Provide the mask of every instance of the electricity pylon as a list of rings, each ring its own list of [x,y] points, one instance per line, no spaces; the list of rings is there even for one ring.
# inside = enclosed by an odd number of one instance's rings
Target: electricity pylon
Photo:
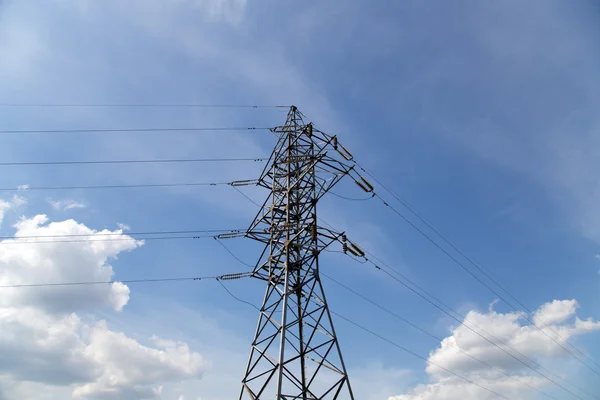
[[[277,144],[259,180],[259,185],[270,190],[270,194],[245,235],[265,244],[264,250],[251,276],[267,281],[267,286],[245,374],[239,399],[281,400],[354,399],[347,373],[319,275],[319,253],[342,235],[318,225],[317,214],[317,203],[335,184],[352,170],[351,164],[352,156],[344,147],[337,143],[337,138],[319,131],[303,121],[303,116],[294,105],[289,111],[285,125],[272,129],[278,136]]]

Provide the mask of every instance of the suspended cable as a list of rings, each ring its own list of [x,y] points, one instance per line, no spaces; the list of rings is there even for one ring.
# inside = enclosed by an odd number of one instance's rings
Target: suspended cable
[[[237,191],[244,197],[253,204],[260,208],[262,206],[259,204],[243,192],[242,190],[235,186],[231,186]]]
[[[214,279],[218,278],[215,276],[209,277],[208,275],[203,277],[191,277],[169,278],[143,279],[122,280],[100,281],[71,282],[55,283],[24,284],[4,285],[0,285],[0,288],[22,288],[45,287],[75,286],[96,285],[120,283],[128,284],[135,283],[165,282],[178,281],[196,281]]]
[[[364,201],[372,199],[373,196],[366,197],[362,198],[353,198],[340,195],[332,191],[329,191],[329,193],[337,197],[345,200],[354,201]]]
[[[260,311],[260,309],[250,302],[249,302],[238,297],[233,294],[220,279],[217,279],[217,281],[228,294],[233,298],[239,302],[246,304],[254,308],[255,310]]]
[[[182,187],[205,186],[211,186],[226,185],[230,183],[226,182],[220,182],[218,183],[184,183],[162,184],[135,184],[113,185],[101,185],[79,186],[40,186],[38,187],[22,186],[14,188],[0,188],[0,191],[30,191],[53,190],[77,190],[81,189],[85,190],[90,189],[111,189],[134,188],[147,188],[170,187]]]
[[[569,342],[544,321],[537,317],[535,313],[527,307],[496,279],[482,266],[472,258],[467,255],[451,241],[429,221],[418,213],[408,202],[381,182],[378,178],[357,161],[355,159],[355,164],[401,204],[454,250],[498,287],[521,307],[531,314],[534,319],[541,323],[561,339],[571,348],[576,351],[599,368],[600,365],[582,351],[578,349]],[[587,367],[597,374],[599,373],[581,360],[544,331],[538,327],[538,329]],[[498,295],[500,299],[522,315],[515,307],[500,296],[492,289],[488,287],[494,294]],[[471,272],[463,267],[468,273],[475,277]],[[537,327],[537,325],[525,317],[531,323]],[[404,220],[409,221],[401,215]],[[401,214],[397,210],[396,214]],[[412,223],[408,223],[414,227]],[[389,208],[394,208],[388,205]]]
[[[161,235],[180,234],[203,233],[241,232],[243,230],[231,229],[212,229],[208,230],[185,230],[163,231],[152,231],[130,232],[112,232],[108,233],[98,232],[87,234],[69,234],[47,235],[30,235],[8,236],[0,236],[0,240],[9,239],[27,239],[50,238],[86,237],[111,236],[120,236],[125,235],[129,236],[136,235]]]
[[[228,246],[225,245],[218,237],[214,237],[214,238],[218,244],[224,248],[232,257],[242,264],[248,267],[253,268],[254,268],[254,266],[250,264],[245,262],[231,251]]]
[[[257,158],[209,158],[187,159],[163,159],[141,160],[103,160],[65,161],[49,161],[43,162],[39,161],[27,162],[0,162],[0,166],[20,166],[43,165],[67,165],[90,164],[143,164],[166,163],[187,163],[210,162],[239,162],[243,161],[258,162],[264,161],[269,158],[259,157]]]
[[[195,132],[218,131],[268,131],[273,128],[265,127],[216,127],[212,128],[131,128],[109,129],[63,129],[41,130],[0,130],[0,135],[23,134],[50,134],[73,133],[82,133],[86,134],[97,133],[114,133],[149,132]]]
[[[240,279],[248,277],[248,273],[244,272],[243,273],[227,274],[212,276],[177,277],[173,278],[158,278],[138,279],[120,280],[98,281],[63,282],[59,283],[46,283],[22,284],[0,285],[0,288],[22,288],[45,287],[76,286],[95,285],[121,283],[129,284],[134,283],[170,282],[181,281],[190,281],[213,280],[219,281],[223,280]],[[235,276],[235,279],[230,277]]]
[[[232,182],[202,182],[198,183],[190,182],[184,182],[182,183],[174,183],[126,184],[105,185],[57,186],[31,186],[25,185],[9,188],[0,188],[0,191],[34,191],[57,190],[74,190],[105,189],[115,189],[138,188],[150,188],[173,187],[189,187],[212,186],[232,185]]]
[[[168,236],[154,237],[132,238],[134,237],[126,238],[100,239],[85,239],[63,240],[42,240],[44,241],[30,240],[18,241],[19,237],[4,240],[0,242],[0,245],[13,245],[36,244],[61,243],[85,243],[104,242],[127,241],[137,241],[160,240],[169,240],[190,239],[213,238],[215,235],[195,235],[193,236]]]
[[[25,108],[47,107],[50,108],[69,108],[73,107],[84,108],[95,108],[93,107],[102,108],[172,108],[250,108],[254,109],[263,108],[288,108],[291,106],[277,105],[246,105],[224,104],[207,104],[185,103],[0,103],[0,107]]]

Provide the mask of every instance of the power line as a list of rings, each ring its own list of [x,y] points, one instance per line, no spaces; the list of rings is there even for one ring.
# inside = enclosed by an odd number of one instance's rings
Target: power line
[[[422,216],[405,200],[385,185],[363,166],[359,162],[355,160],[355,164],[398,201],[408,210],[460,255],[491,281],[504,292],[520,306],[530,313],[534,319],[540,322],[561,339],[569,346],[597,366],[600,367],[600,365],[582,351],[578,349],[570,343],[544,321],[537,317],[533,311],[527,307],[507,289],[484,268],[472,258],[468,256],[442,233],[437,229],[426,218]],[[520,312],[513,305],[509,303],[501,296],[488,286],[483,284],[490,290],[533,325],[537,327],[542,332],[589,369],[599,375],[599,373],[581,360],[557,341],[545,332]],[[459,263],[458,264],[476,279],[481,282],[474,274]],[[402,218],[412,226],[417,228],[397,211],[396,211]],[[417,230],[431,241],[423,232],[418,229]],[[393,208],[380,198],[388,207]],[[447,251],[441,250],[447,255]],[[437,244],[436,247],[441,248]]]
[[[510,400],[509,398],[482,385],[472,380],[439,365],[416,353],[403,346],[402,346],[395,342],[390,340],[368,328],[365,327],[351,320],[332,310],[330,310],[331,313],[351,324],[376,337],[399,349],[420,359],[455,376],[484,390],[497,396],[505,399]]]
[[[228,294],[233,298],[239,302],[246,304],[252,307],[256,310],[260,312],[260,309],[253,304],[234,295],[219,278],[217,281]]]
[[[12,245],[35,244],[62,243],[86,243],[105,242],[126,241],[169,240],[190,239],[213,238],[215,235],[197,235],[191,236],[162,236],[158,237],[128,238],[100,239],[85,239],[63,240],[55,240],[33,241],[25,240],[27,241],[14,241],[19,237],[4,240],[0,242],[0,245]]]
[[[0,285],[0,288],[22,288],[45,287],[70,286],[101,285],[101,284],[128,283],[126,284],[135,283],[169,282],[180,281],[188,281],[215,280],[219,281],[224,280],[242,279],[249,277],[248,273],[230,273],[221,275],[213,276],[176,277],[174,278],[151,278],[137,279],[121,280],[99,281],[90,281],[70,282],[52,283],[22,284]]]
[[[268,160],[264,157],[259,157],[255,158],[207,158],[185,159],[159,159],[137,160],[92,160],[70,161],[50,161],[42,162],[38,161],[26,162],[0,162],[0,166],[19,166],[42,165],[67,165],[90,164],[140,164],[163,163],[186,163],[209,162],[238,162],[243,161],[258,162]]]
[[[217,131],[269,131],[273,128],[265,127],[215,127],[213,128],[131,128],[109,129],[66,129],[44,130],[1,130],[0,135],[23,134],[49,134],[72,133],[121,133],[144,132],[150,133],[153,132],[194,132]]]
[[[246,105],[224,104],[207,104],[185,103],[0,103],[0,107],[15,108],[35,108],[39,107],[56,108],[88,108],[139,108],[212,108],[249,108],[253,109],[266,108],[288,108],[291,106],[275,105]]]
[[[197,183],[193,182],[173,183],[128,184],[100,185],[84,185],[62,186],[32,186],[24,185],[8,188],[0,188],[0,191],[32,191],[55,190],[77,190],[81,189],[85,190],[90,189],[112,189],[135,188],[148,188],[171,187],[188,187],[211,186],[219,186],[228,185],[233,187],[239,191],[235,186],[239,181],[230,181],[226,182],[201,182]],[[246,182],[250,180],[245,180],[241,182]]]
[[[134,283],[166,282],[177,281],[196,281],[214,279],[219,278],[215,276],[210,277],[208,276],[203,277],[191,277],[169,278],[143,279],[122,280],[100,281],[69,282],[55,283],[24,284],[5,285],[1,285],[0,288],[22,288],[45,287],[75,286],[96,285],[106,284],[123,283],[129,284]]]
[[[148,188],[171,187],[187,187],[210,186],[216,186],[229,185],[231,182],[211,182],[209,183],[168,183],[146,184],[100,185],[72,186],[32,186],[34,187],[26,186],[21,186],[14,188],[0,188],[0,191],[32,191],[55,190],[76,190],[83,189],[81,190],[96,189],[112,189],[135,188]]]
[[[261,206],[260,204],[255,201],[243,192],[242,190],[235,186],[231,186],[237,191],[244,197],[253,204],[260,208]]]
[[[105,233],[99,232],[87,234],[69,234],[47,235],[36,235],[14,236],[0,236],[0,240],[7,239],[27,239],[50,238],[88,237],[106,236],[137,235],[160,235],[181,234],[204,233],[231,233],[240,232],[243,230],[235,229],[211,229],[209,230],[184,230],[162,231],[143,231],[137,232]]]
[[[332,191],[329,192],[329,193],[339,198],[350,201],[364,201],[372,199],[373,196],[366,197],[362,198],[354,198],[341,195],[338,194]]]
[[[248,267],[253,268],[254,268],[254,266],[250,264],[245,262],[234,253],[233,252],[233,251],[229,249],[229,247],[224,244],[218,237],[214,237],[214,238],[220,246],[221,246],[236,260],[240,263]]]

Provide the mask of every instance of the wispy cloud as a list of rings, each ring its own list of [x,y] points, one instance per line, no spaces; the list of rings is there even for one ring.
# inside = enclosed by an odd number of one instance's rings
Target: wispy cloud
[[[4,219],[6,212],[12,209],[18,208],[19,207],[26,203],[26,199],[20,196],[15,195],[9,200],[4,200],[0,199],[0,226]]]
[[[48,202],[53,208],[54,209],[58,211],[64,211],[74,209],[79,209],[86,208],[85,204],[77,201],[68,199],[64,200],[56,200],[48,199]]]

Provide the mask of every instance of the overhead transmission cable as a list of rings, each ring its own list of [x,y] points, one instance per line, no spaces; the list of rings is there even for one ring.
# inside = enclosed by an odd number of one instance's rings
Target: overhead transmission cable
[[[340,195],[332,191],[328,192],[338,198],[339,198],[350,201],[364,201],[369,200],[373,198],[373,196],[366,197],[362,198],[356,198]]]
[[[16,162],[0,162],[0,166],[21,166],[44,165],[70,165],[93,164],[150,164],[173,163],[188,163],[211,162],[241,162],[245,161],[254,162],[260,162],[269,159],[265,157],[247,157],[245,158],[203,158],[181,159],[157,159],[135,160],[90,160],[68,161],[38,161]]]
[[[158,235],[204,233],[220,233],[239,232],[243,230],[235,229],[211,229],[209,230],[182,230],[160,231],[147,231],[131,232],[127,231],[119,232],[113,232],[105,233],[101,231],[87,234],[67,234],[45,235],[30,235],[8,236],[0,236],[0,240],[9,239],[29,239],[52,238],[86,237],[110,236],[135,235]]]
[[[18,245],[31,244],[54,243],[86,243],[103,242],[126,241],[172,240],[187,239],[216,238],[216,233],[231,235],[240,234],[243,230],[233,229],[235,230],[198,230],[176,231],[160,231],[137,233],[110,233],[78,234],[50,235],[6,236],[0,237],[0,245]],[[132,237],[128,235],[146,235],[142,237]],[[182,235],[187,233],[195,233],[192,235]],[[127,237],[112,237],[110,236],[129,236]],[[164,235],[162,236],[147,236],[149,235]],[[101,238],[97,239],[98,235]]]
[[[0,103],[0,107],[13,108],[89,108],[156,108],[249,108],[253,109],[266,108],[288,108],[291,106],[277,105],[251,105],[229,104],[209,104],[187,103]]]
[[[224,280],[228,280],[239,279],[249,277],[248,273],[235,273],[231,274],[227,274],[215,276],[202,276],[186,277],[164,278],[134,279],[102,281],[87,281],[71,282],[49,283],[43,283],[0,285],[0,289],[5,288],[22,288],[45,287],[79,286],[96,285],[105,285],[117,283],[124,283],[128,284],[135,283],[171,282],[180,281],[188,281],[215,280],[219,281]]]
[[[92,285],[104,285],[118,283],[141,283],[158,282],[181,281],[199,280],[210,279],[214,279],[214,277],[182,277],[178,278],[167,278],[145,279],[120,280],[100,281],[91,281],[69,282],[54,283],[24,284],[0,285],[0,288],[22,288],[45,287],[77,286]]]
[[[217,280],[218,282],[227,293],[233,298],[239,302],[246,304],[252,307],[256,310],[260,312],[260,310],[257,306],[250,302],[242,299],[233,294],[226,286],[221,280]]]
[[[192,239],[211,238],[215,235],[197,235],[191,236],[168,236],[150,237],[136,238],[132,237],[128,238],[93,239],[93,238],[84,239],[62,240],[30,240],[18,241],[19,237],[14,237],[0,242],[0,245],[16,245],[39,244],[62,243],[84,243],[107,242],[132,241],[146,241],[169,240]]]
[[[38,130],[0,130],[0,135],[27,134],[50,134],[73,133],[89,134],[98,133],[125,133],[144,132],[148,133],[157,132],[188,132],[233,131],[270,131],[272,127],[214,127],[210,128],[200,127],[191,127],[187,128],[183,127],[167,127],[163,128],[118,128],[96,129],[60,129]]]
[[[24,185],[8,188],[0,188],[0,191],[28,191],[63,190],[72,190],[107,189],[115,189],[138,188],[149,188],[172,187],[189,187],[212,186],[222,186],[226,185],[235,187],[240,181],[230,181],[226,182],[193,182],[171,183],[159,183],[137,184],[122,184],[100,185],[83,185],[61,186],[32,186]],[[248,182],[248,180],[244,180],[243,182]]]

